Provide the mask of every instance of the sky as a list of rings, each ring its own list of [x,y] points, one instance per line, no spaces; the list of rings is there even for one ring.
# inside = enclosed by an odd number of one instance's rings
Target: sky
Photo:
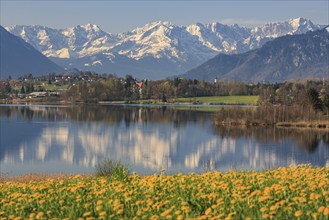
[[[129,31],[137,27],[141,27],[148,23],[161,20],[170,22],[179,25],[186,25],[198,22],[204,23],[219,22],[226,24],[237,24],[240,26],[255,26],[269,22],[283,21],[292,18],[301,17],[309,19],[315,23],[320,24],[329,24],[329,0],[296,0],[292,1],[280,0],[273,1],[267,0],[248,1],[244,0],[239,1],[237,0],[226,1],[222,0],[202,1],[195,0],[191,1],[187,0],[180,1],[170,0],[165,1],[155,0],[140,1],[136,0],[106,1],[92,1],[88,0],[80,1],[79,0],[71,1],[60,0],[54,1],[49,0],[43,1],[39,0],[35,1],[23,0],[0,0],[0,23],[2,26],[21,25],[42,25],[54,28],[61,28],[72,27],[77,25],[90,23],[99,25],[102,30],[113,33],[119,33]]]

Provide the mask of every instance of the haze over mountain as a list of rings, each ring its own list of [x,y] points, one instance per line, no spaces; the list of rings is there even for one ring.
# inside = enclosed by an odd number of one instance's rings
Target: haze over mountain
[[[260,48],[241,54],[228,55],[220,54],[199,66],[182,75],[182,76],[193,79],[212,80],[216,79],[223,80],[233,80],[258,82],[264,80],[266,81],[277,82],[293,79],[297,79],[318,77],[320,78],[329,76],[329,26],[323,29],[303,34],[293,35],[287,35],[268,42]]]
[[[4,79],[10,76],[16,78],[19,76],[32,73],[34,75],[43,75],[47,74],[51,72],[56,72],[63,71],[63,69],[54,63],[33,47],[20,38],[10,33],[5,29],[1,25],[0,27],[0,79]]]
[[[119,75],[131,74],[140,78],[158,79],[183,73],[220,53],[230,54],[241,53],[260,47],[269,40],[288,34],[298,34],[319,29],[325,26],[313,24],[309,19],[297,18],[281,22],[271,23],[258,27],[252,28],[240,27],[236,25],[225,25],[218,23],[205,24],[197,23],[186,26],[181,26],[161,21],[147,24],[141,28],[137,28],[128,33],[115,34],[104,32],[97,25],[89,24],[59,30],[37,25],[32,26],[18,25],[6,28],[12,33],[22,38],[58,64],[67,68],[78,68],[84,70],[92,70],[102,73],[115,73]]]

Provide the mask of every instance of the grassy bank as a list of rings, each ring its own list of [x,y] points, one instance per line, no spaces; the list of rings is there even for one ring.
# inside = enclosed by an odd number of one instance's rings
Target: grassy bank
[[[52,217],[74,219],[82,218],[113,219],[182,219],[198,217],[204,219],[223,219],[227,218],[238,219],[266,219],[270,218],[279,219],[328,219],[329,211],[329,168],[315,168],[303,166],[295,168],[282,168],[260,172],[248,171],[243,171],[223,173],[213,172],[202,174],[188,174],[139,176],[134,174],[124,181],[118,181],[112,178],[91,176],[87,177],[78,176],[56,179],[50,179],[27,182],[4,180],[0,183],[0,217],[7,218],[19,217],[25,219],[29,218],[36,219],[48,219]]]
[[[304,128],[312,128],[329,129],[329,123],[328,116],[323,112],[314,110],[312,107],[304,108],[297,105],[290,106],[278,105],[262,105],[256,108],[249,108],[233,107],[229,109],[223,108],[218,112],[214,121],[215,125],[234,126],[276,126],[281,127]]]
[[[257,96],[208,96],[206,97],[197,97],[181,98],[177,98],[175,99],[171,98],[167,99],[168,104],[169,103],[173,103],[192,104],[207,104],[209,105],[214,104],[235,105],[256,105],[258,101],[259,97]],[[137,100],[136,103],[161,103],[161,100],[157,100],[155,99],[153,100],[150,99],[146,100]]]

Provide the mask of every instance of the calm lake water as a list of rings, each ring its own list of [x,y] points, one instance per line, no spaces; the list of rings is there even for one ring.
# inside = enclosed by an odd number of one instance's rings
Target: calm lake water
[[[34,172],[43,173],[93,173],[95,165],[105,158],[109,158],[121,161],[129,166],[131,170],[141,174],[148,174],[157,172],[164,167],[168,173],[185,172],[202,172],[210,170],[226,171],[230,169],[253,169],[257,170],[273,168],[282,166],[286,167],[291,164],[310,163],[315,166],[329,167],[329,133],[321,131],[263,128],[233,128],[217,127],[213,125],[214,113],[201,112],[187,106],[182,109],[177,107],[115,106],[57,106],[25,105],[21,106],[3,105],[0,108],[0,166],[1,172],[11,175],[17,175]]]

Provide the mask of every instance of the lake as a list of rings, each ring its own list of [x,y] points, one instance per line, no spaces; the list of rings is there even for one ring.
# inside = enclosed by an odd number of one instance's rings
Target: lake
[[[131,170],[141,174],[152,174],[164,168],[167,173],[188,172],[203,172],[211,170],[227,171],[231,169],[244,170],[258,170],[275,168],[292,164],[310,163],[314,166],[329,167],[329,133],[318,130],[271,128],[255,127],[251,128],[231,127],[216,127],[213,123],[215,112],[203,112],[198,108],[191,106],[178,107],[174,106],[84,105],[76,106],[10,105],[0,105],[0,166],[1,172],[13,176],[28,173],[93,173],[96,164],[106,158],[120,161],[129,166]]]

